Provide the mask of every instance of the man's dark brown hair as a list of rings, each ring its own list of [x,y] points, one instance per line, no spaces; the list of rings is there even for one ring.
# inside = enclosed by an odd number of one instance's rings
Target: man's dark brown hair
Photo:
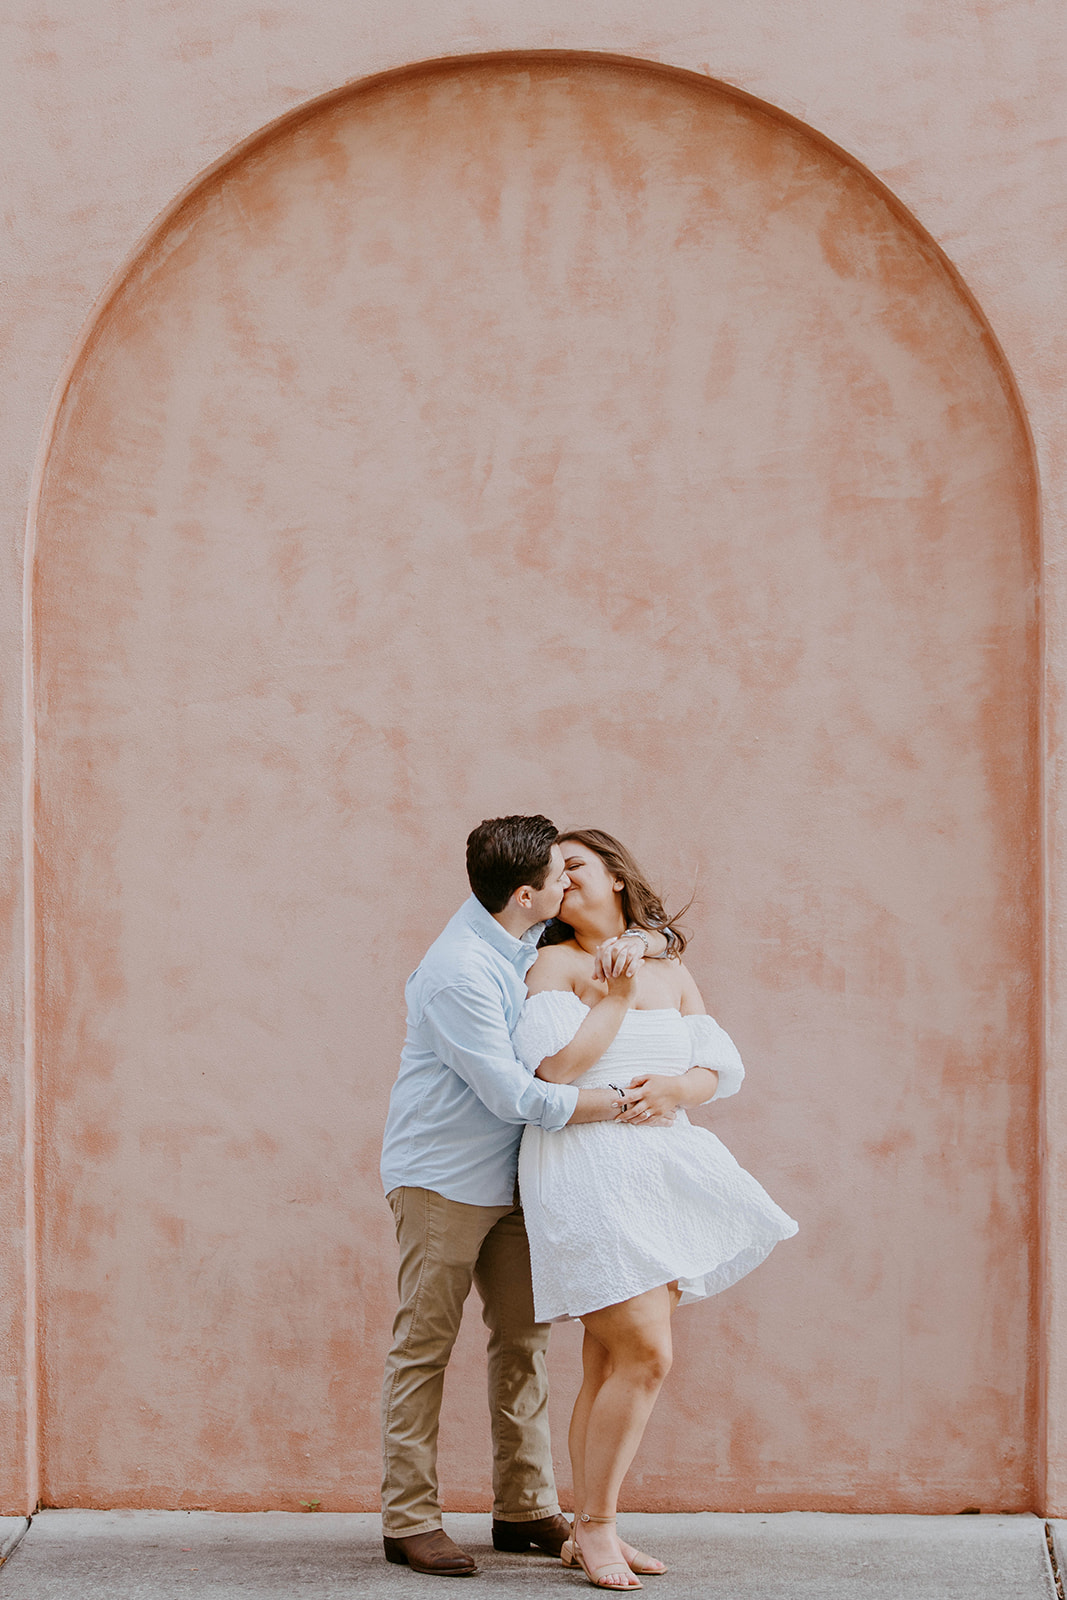
[[[515,890],[525,885],[535,889],[543,887],[550,863],[551,848],[557,837],[556,826],[543,815],[513,816],[484,820],[468,837],[466,855],[467,873],[473,893],[488,911],[496,914],[504,909]]]

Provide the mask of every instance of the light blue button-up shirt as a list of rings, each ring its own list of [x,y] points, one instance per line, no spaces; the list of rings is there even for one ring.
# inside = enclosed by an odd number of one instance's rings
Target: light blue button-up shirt
[[[421,1187],[466,1204],[511,1205],[516,1184],[518,1148],[525,1123],[556,1131],[570,1121],[579,1095],[573,1086],[548,1084],[532,1076],[515,1056],[510,1036],[527,995],[525,977],[537,954],[536,945],[544,924],[533,927],[520,939],[514,937],[472,896],[451,919],[406,984],[407,1030],[398,1077],[391,1094],[380,1170],[386,1193],[399,1186]]]

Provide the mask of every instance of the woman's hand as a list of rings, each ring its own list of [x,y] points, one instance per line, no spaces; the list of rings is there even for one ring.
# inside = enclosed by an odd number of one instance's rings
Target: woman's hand
[[[644,1123],[661,1120],[674,1121],[674,1114],[683,1100],[681,1076],[646,1075],[633,1078],[625,1090],[625,1103],[627,1108],[616,1120],[625,1122]]]
[[[624,1001],[628,1007],[635,997],[637,986],[637,970],[641,964],[639,960],[632,969],[628,963],[621,963],[618,972],[605,973],[607,997],[619,1001]]]
[[[613,974],[624,969],[635,975],[645,954],[646,944],[638,937],[622,935],[604,941],[596,948],[593,974],[594,980],[610,979]]]
[[[616,1120],[656,1125],[662,1118],[673,1122],[675,1113],[681,1107],[701,1105],[713,1098],[718,1082],[718,1073],[713,1069],[693,1067],[683,1074],[672,1076],[646,1074],[633,1078],[623,1091],[627,1109]]]

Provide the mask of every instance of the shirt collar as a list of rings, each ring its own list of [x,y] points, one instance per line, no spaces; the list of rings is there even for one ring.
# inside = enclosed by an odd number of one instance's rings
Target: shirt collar
[[[529,928],[519,939],[512,935],[491,915],[476,897],[472,895],[462,909],[465,919],[475,932],[514,965],[522,965],[524,973],[536,956],[537,943],[546,925],[542,921]]]

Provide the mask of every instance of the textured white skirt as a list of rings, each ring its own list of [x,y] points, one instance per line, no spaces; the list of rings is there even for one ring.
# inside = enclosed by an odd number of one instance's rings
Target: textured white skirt
[[[709,1130],[693,1126],[681,1111],[672,1126],[659,1129],[619,1123],[580,1124],[549,1133],[531,1124],[525,1129],[520,1150],[519,1181],[530,1245],[536,1315],[542,1321],[580,1316],[677,1280],[683,1305],[723,1291],[763,1261],[777,1242],[797,1233],[797,1223],[783,1211]],[[708,1017],[683,1018],[677,1010],[629,1011],[606,1054],[575,1083],[579,1088],[624,1085],[639,1073],[682,1074],[693,1064],[719,1068],[733,1090],[744,1073],[731,1041]],[[571,1039],[588,1011],[575,994],[552,991],[528,1000],[514,1036],[516,1051],[531,1070]]]

